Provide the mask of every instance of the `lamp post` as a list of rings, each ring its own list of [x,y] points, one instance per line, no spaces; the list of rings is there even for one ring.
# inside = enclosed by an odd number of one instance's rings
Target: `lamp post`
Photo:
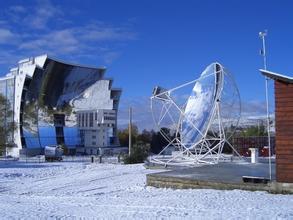
[[[266,102],[267,120],[267,128],[268,138],[269,156],[269,172],[270,180],[272,180],[272,176],[271,161],[271,151],[270,134],[270,122],[269,109],[269,105],[268,88],[268,83],[269,79],[266,75],[265,77],[265,82],[266,98]],[[263,31],[265,32],[259,32],[259,36],[262,40],[262,46],[261,55],[263,56],[263,60],[264,70],[267,70],[266,52],[265,36],[266,37],[267,35],[267,30]]]
[[[129,156],[131,156],[132,141],[131,139],[132,135],[132,109],[130,106],[129,111]]]

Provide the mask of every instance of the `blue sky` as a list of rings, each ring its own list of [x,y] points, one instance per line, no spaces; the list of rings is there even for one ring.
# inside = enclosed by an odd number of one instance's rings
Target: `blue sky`
[[[169,88],[197,78],[206,66],[215,61],[220,62],[234,74],[246,111],[262,111],[264,98],[264,80],[257,70],[262,67],[262,58],[258,55],[262,43],[258,37],[258,32],[268,28],[267,46],[268,60],[268,69],[292,76],[293,70],[293,65],[291,61],[293,56],[293,2],[289,0],[277,1],[230,0],[180,1],[165,0],[157,1],[144,0],[140,1],[114,1],[74,0],[18,1],[0,1],[0,75],[3,75],[20,59],[45,53],[64,60],[97,66],[104,66],[108,68],[107,76],[115,78],[114,85],[123,89],[121,107],[125,109],[130,105],[136,106],[138,112],[143,109],[148,112],[143,106],[150,95],[154,86],[159,85]],[[272,100],[272,83],[270,83],[271,96]]]

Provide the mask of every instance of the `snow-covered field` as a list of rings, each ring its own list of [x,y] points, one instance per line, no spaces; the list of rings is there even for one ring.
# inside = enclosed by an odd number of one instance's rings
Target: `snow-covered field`
[[[146,174],[157,171],[145,169],[142,165],[96,164],[66,162],[60,163],[35,163],[7,162],[0,161],[0,219],[183,219],[293,219],[293,195],[274,195],[264,192],[250,192],[237,190],[229,191],[205,190],[183,190],[161,189],[145,186]]]

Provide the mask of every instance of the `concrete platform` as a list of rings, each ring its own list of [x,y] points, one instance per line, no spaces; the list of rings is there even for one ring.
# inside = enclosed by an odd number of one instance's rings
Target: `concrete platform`
[[[255,164],[247,163],[240,163],[226,162],[224,163],[220,163],[216,165],[208,165],[197,167],[188,168],[172,167],[172,171],[169,171],[152,174],[147,174],[147,185],[150,186],[165,188],[173,188],[177,189],[198,188],[221,189],[227,190],[238,189],[256,191],[267,191],[273,193],[293,193],[293,185],[283,188],[280,184],[275,182],[275,163],[272,164],[272,181],[266,184],[262,183],[244,183],[242,177],[245,176],[252,176],[265,178],[269,178],[269,168],[267,163],[259,163]]]

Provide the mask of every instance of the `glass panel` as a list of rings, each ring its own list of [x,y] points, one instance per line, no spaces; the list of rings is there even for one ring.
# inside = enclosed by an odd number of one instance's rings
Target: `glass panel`
[[[57,145],[56,132],[56,131],[55,127],[39,127],[39,133],[41,146],[43,147],[51,145]]]
[[[29,148],[40,148],[40,141],[38,137],[37,138],[36,133],[32,133],[26,130],[23,131],[26,143],[26,146]]]
[[[81,140],[79,132],[77,128],[75,127],[70,127],[72,128],[66,127],[64,129],[64,133],[65,145],[69,148],[73,148],[73,147],[81,145]]]

